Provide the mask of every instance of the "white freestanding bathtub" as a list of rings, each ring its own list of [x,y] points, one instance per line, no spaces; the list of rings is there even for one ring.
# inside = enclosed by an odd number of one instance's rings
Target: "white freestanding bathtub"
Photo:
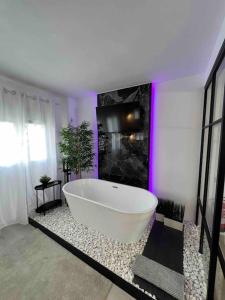
[[[154,212],[158,203],[157,198],[151,193],[143,189],[106,181],[97,179],[81,179],[79,180],[71,181],[63,186],[63,191],[67,200],[72,216],[80,222],[98,231],[115,240],[126,243],[136,242],[140,239]]]

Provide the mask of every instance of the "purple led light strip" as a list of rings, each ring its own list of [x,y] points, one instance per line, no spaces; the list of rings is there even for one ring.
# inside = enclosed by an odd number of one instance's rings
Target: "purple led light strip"
[[[152,82],[151,86],[150,97],[151,95],[150,103],[151,107],[150,108],[150,134],[149,139],[150,137],[149,154],[149,181],[148,185],[149,189],[150,192],[154,193],[154,189],[155,183],[154,185],[155,173],[155,161],[156,157],[155,152],[155,135],[156,115],[156,84]]]

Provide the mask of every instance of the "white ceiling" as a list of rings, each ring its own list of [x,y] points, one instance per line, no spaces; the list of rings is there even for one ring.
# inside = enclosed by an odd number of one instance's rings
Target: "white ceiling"
[[[205,71],[222,22],[225,15],[225,0],[219,0],[60,0],[0,0],[0,73],[60,93],[74,96],[77,92],[90,91],[102,92],[152,81],[168,80],[200,73]]]

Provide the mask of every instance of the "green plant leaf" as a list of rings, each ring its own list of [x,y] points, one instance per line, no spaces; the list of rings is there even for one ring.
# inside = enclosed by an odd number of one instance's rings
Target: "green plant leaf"
[[[68,167],[76,174],[81,174],[82,171],[90,171],[93,167],[93,160],[95,155],[93,151],[93,131],[89,128],[90,124],[84,120],[79,126],[75,127],[70,124],[66,127],[61,130],[60,134],[62,139],[59,145],[59,149],[62,156],[62,160],[67,163]]]

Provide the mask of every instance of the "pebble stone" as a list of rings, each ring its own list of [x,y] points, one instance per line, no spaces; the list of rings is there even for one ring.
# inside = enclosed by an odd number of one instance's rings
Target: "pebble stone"
[[[66,206],[62,206],[47,212],[45,216],[41,214],[32,213],[31,217],[36,221],[56,234],[83,252],[103,265],[122,278],[141,290],[151,298],[157,300],[156,296],[140,288],[138,284],[133,283],[132,265],[135,260],[137,254],[142,254],[152,227],[152,220],[144,232],[142,237],[138,242],[127,244],[116,241],[80,223],[75,219],[72,216],[68,207]],[[184,265],[185,287],[185,300],[204,300],[206,297],[206,277],[204,271],[202,256],[198,251],[199,243],[199,231],[197,227],[191,223],[187,222],[184,227]]]

